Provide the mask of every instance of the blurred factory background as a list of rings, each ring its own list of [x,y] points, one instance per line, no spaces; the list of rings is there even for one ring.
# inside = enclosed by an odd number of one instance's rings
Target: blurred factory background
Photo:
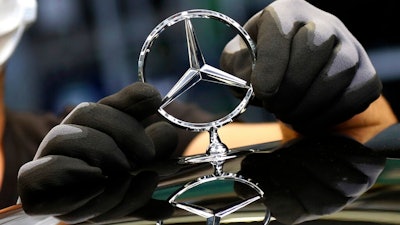
[[[9,64],[6,79],[6,103],[10,109],[30,111],[50,111],[59,113],[67,106],[74,105],[83,101],[96,101],[101,98],[117,91],[133,82],[137,81],[137,62],[140,50],[147,36],[156,25],[169,16],[183,10],[201,8],[214,10],[223,13],[242,24],[252,15],[269,4],[271,0],[128,0],[38,0],[38,15],[36,23],[28,29]],[[385,90],[392,93],[399,87],[400,73],[400,47],[395,48],[384,46],[378,48],[371,48],[371,57],[384,82],[389,81],[391,86]],[[151,64],[152,68],[163,68],[168,65],[188,67],[180,60],[187,60],[187,51],[183,43],[182,47],[169,47],[177,57],[172,57],[173,61],[159,61],[160,64]],[[211,89],[205,89],[203,99],[210,104],[223,108],[227,101],[215,95]],[[214,44],[219,44],[223,47],[222,41],[227,41],[230,37],[224,37],[224,31],[211,31],[209,35],[218,34],[218,39],[214,35],[215,41],[201,42],[202,47],[212,49]],[[208,63],[218,65],[220,51],[214,51],[207,57]],[[270,119],[267,113],[251,110],[250,115],[262,119]]]
[[[22,40],[20,45],[9,63],[6,83],[6,100],[8,107],[15,110],[46,111],[61,112],[66,106],[75,105],[83,101],[96,101],[102,97],[114,93],[130,83],[137,81],[137,63],[140,50],[146,38],[153,28],[163,20],[172,15],[183,10],[200,8],[218,11],[223,13],[242,24],[253,14],[267,5],[269,1],[225,0],[175,0],[171,1],[155,0],[56,0],[38,0],[38,15],[36,23],[29,28]],[[150,67],[163,69],[165,64],[188,68],[175,57],[168,62],[167,59],[159,60],[159,64],[151,64]],[[172,46],[175,55],[187,61],[187,52],[185,42],[179,43],[179,47]],[[208,64],[218,64],[220,51],[214,51],[207,59]],[[225,37],[220,37],[214,41],[201,42],[202,48],[210,48]],[[208,90],[203,98],[216,101],[219,97],[211,96],[213,91]],[[223,36],[224,32],[214,31],[209,34],[216,33]],[[185,41],[184,36],[178,37]],[[219,43],[222,48],[225,43]],[[220,102],[227,102],[221,98]]]

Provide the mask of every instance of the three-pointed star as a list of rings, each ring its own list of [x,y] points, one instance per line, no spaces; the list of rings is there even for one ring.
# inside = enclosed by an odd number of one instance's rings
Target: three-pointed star
[[[187,211],[200,216],[207,219],[208,223],[206,224],[211,224],[215,225],[220,223],[218,222],[224,217],[235,212],[240,209],[260,199],[262,197],[258,195],[255,196],[244,200],[239,201],[241,202],[236,202],[223,208],[221,208],[217,210],[212,210],[201,206],[195,205],[188,203],[174,203],[175,206],[179,208],[183,209]]]
[[[249,89],[250,88],[246,81],[228,73],[207,64],[206,63],[197,40],[193,26],[190,19],[185,19],[185,26],[186,36],[190,67],[166,95],[162,101],[161,108],[163,108],[169,104],[177,98],[196,84],[202,80],[210,82],[223,84],[228,86],[232,86]]]

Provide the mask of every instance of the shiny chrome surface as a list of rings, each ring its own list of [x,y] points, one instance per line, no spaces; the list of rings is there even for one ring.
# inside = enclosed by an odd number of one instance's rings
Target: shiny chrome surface
[[[139,58],[139,77],[142,82],[145,82],[144,66],[145,66],[146,56],[150,51],[150,47],[163,30],[179,22],[184,21],[189,62],[189,68],[173,86],[163,98],[161,105],[157,111],[174,125],[196,132],[208,131],[210,139],[208,148],[204,154],[196,156],[185,157],[181,162],[185,163],[196,164],[206,162],[210,163],[213,167],[213,172],[206,176],[197,178],[184,185],[168,198],[168,202],[175,207],[205,218],[207,225],[219,225],[223,218],[259,200],[263,199],[264,191],[249,179],[234,173],[226,173],[223,168],[226,160],[238,157],[220,140],[217,129],[224,125],[231,122],[239,115],[244,112],[251,98],[254,96],[252,87],[250,83],[222,70],[207,64],[196,36],[195,29],[190,20],[194,18],[215,19],[222,22],[227,25],[235,28],[246,44],[252,58],[252,65],[254,68],[255,60],[255,45],[245,30],[235,21],[227,16],[215,11],[200,9],[195,9],[181,12],[173,15],[163,21],[150,33],[143,46]],[[171,103],[194,86],[200,81],[213,82],[227,86],[245,89],[246,93],[243,99],[231,112],[219,119],[212,121],[201,123],[195,123],[191,121],[184,121],[168,113],[165,108]],[[232,202],[214,209],[196,204],[184,199],[180,199],[181,196],[187,194],[192,189],[207,183],[216,182],[230,180],[233,182],[238,182],[250,188],[255,192],[253,196]],[[268,224],[270,219],[270,213],[268,208],[265,208],[265,218],[263,224]],[[161,220],[156,223],[159,225],[165,223]]]
[[[246,148],[254,150],[226,162],[225,170],[249,176],[258,181],[265,189],[266,201],[261,204],[257,204],[223,218],[221,224],[259,224],[263,220],[265,213],[264,203],[271,208],[272,215],[271,224],[287,224],[291,221],[306,219],[307,221],[298,223],[308,225],[334,225],[338,224],[361,225],[382,224],[391,225],[400,224],[400,177],[395,166],[384,171],[384,167],[392,163],[399,164],[399,160],[382,158],[373,151],[349,140],[335,137],[330,138],[303,140],[286,147],[280,146],[279,142],[269,143]],[[210,174],[213,169],[210,164],[186,165],[177,163],[178,159],[152,166],[155,171],[159,171],[162,178],[154,198],[166,199],[180,187],[195,178]],[[0,214],[0,224],[15,225],[23,224],[60,225],[60,221],[48,216],[31,217],[25,214],[20,207],[14,207],[7,209],[3,209]],[[232,194],[243,193],[240,188],[224,188],[224,184],[212,187],[213,192],[206,195],[199,190],[190,197],[191,202],[198,204],[213,205],[232,200]],[[164,220],[164,224],[205,224],[204,218],[178,209],[171,218]],[[148,221],[132,217],[126,217],[97,223],[88,221],[81,224],[115,224],[126,225],[155,224],[155,221]],[[250,174],[255,171],[253,167],[259,168],[270,167],[277,168],[273,173]],[[280,188],[275,188],[273,183],[269,182],[272,178],[280,181]],[[283,166],[289,167],[289,171],[279,171]],[[288,162],[294,162],[292,166],[282,164],[283,161]],[[333,189],[341,190],[341,193],[329,192]],[[303,165],[305,170],[300,170],[298,165]],[[298,171],[293,171],[293,167],[298,167]],[[307,206],[307,211],[299,206]],[[302,182],[297,182],[300,175]],[[314,170],[308,170],[316,165]],[[282,193],[292,193],[286,196]],[[284,189],[289,191],[279,192]],[[342,145],[342,149],[337,148]],[[271,165],[266,164],[271,161]]]

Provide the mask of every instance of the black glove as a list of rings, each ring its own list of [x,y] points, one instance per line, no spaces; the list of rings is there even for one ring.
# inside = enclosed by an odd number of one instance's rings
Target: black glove
[[[143,128],[143,121],[150,116],[155,113],[161,103],[161,97],[157,90],[147,84],[141,83],[134,83],[115,94],[107,97],[96,103],[81,103],[65,118],[61,124],[53,128],[46,136],[40,145],[34,160],[21,167],[18,177],[18,190],[23,208],[28,215],[53,215],[62,220],[71,223],[75,223],[87,220],[99,221],[132,215],[148,219],[158,219],[168,217],[173,211],[169,203],[152,199],[152,194],[158,183],[158,174],[153,171],[141,171],[140,169],[152,162],[167,157],[175,149],[177,142],[177,137],[175,128],[167,122],[157,122]],[[152,207],[151,213],[143,209],[150,206]],[[153,210],[156,206],[160,210]]]
[[[379,154],[388,158],[395,158],[400,159],[400,123],[396,123],[388,127],[366,142],[365,145],[370,148],[377,152],[377,154]]]
[[[302,0],[277,0],[249,20],[244,27],[256,43],[257,59],[253,72],[246,58],[249,52],[238,36],[227,44],[221,56],[221,68],[252,83],[256,97],[253,103],[261,105],[270,112],[275,114],[278,119],[290,125],[295,129],[301,132],[309,132],[321,129],[346,120],[366,109],[381,93],[381,83],[369,58],[361,45],[338,18],[319,9]],[[243,93],[237,93],[240,97]]]
[[[374,151],[351,139],[337,136],[320,136],[293,140],[272,153],[256,153],[247,156],[242,162],[240,174],[257,182],[264,191],[264,203],[270,209],[273,216],[279,221],[285,224],[294,224],[319,218],[319,217],[339,211],[366,192],[375,182],[385,165],[386,157]],[[243,193],[239,185],[235,187],[238,193]]]

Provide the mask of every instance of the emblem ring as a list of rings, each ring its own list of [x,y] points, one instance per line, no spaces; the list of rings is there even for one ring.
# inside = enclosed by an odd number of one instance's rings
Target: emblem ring
[[[252,69],[254,69],[256,58],[256,47],[250,36],[241,25],[226,15],[211,10],[201,9],[194,9],[177,13],[169,17],[156,26],[148,36],[143,45],[139,56],[138,65],[138,77],[140,82],[145,82],[145,67],[147,54],[150,52],[150,49],[154,42],[165,29],[178,23],[179,22],[189,20],[193,18],[200,18],[217,20],[235,29],[238,33],[245,43],[249,51],[252,63]],[[218,128],[228,123],[232,122],[235,117],[244,112],[250,100],[254,96],[251,84],[248,84],[248,88],[246,93],[241,102],[230,113],[219,119],[204,123],[194,123],[178,119],[167,112],[161,107],[159,108],[158,112],[168,120],[178,126],[196,132],[205,131],[209,131],[213,128]]]
[[[220,224],[220,220],[229,215],[259,200],[262,200],[264,196],[263,190],[255,184],[239,175],[234,174],[230,173],[225,173],[218,176],[210,175],[198,178],[197,180],[188,183],[178,190],[168,199],[169,203],[176,207],[184,210],[193,214],[203,217],[207,219],[207,224],[211,224],[215,225]],[[187,192],[192,189],[200,186],[207,183],[218,181],[224,181],[222,180],[241,183],[252,189],[256,194],[251,197],[246,198],[232,204],[228,206],[224,206],[220,209],[209,209],[202,206],[196,205],[193,203],[178,202],[178,198]],[[265,225],[269,223],[271,219],[271,213],[266,206],[264,218],[261,225]]]

